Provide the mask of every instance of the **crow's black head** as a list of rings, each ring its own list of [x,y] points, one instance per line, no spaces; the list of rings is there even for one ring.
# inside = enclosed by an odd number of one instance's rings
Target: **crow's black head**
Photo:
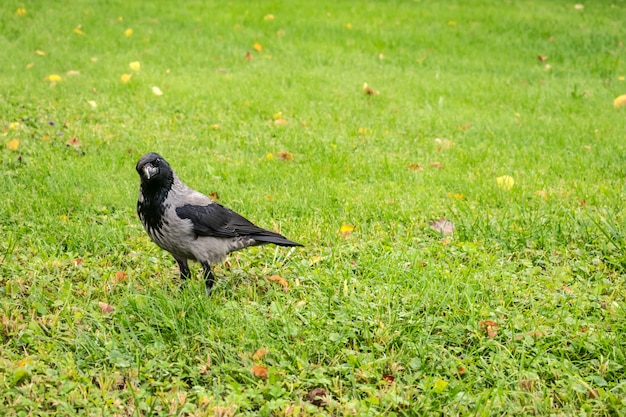
[[[149,153],[142,156],[135,167],[141,179],[142,186],[149,188],[159,188],[170,185],[173,179],[173,171],[169,164],[158,153]]]

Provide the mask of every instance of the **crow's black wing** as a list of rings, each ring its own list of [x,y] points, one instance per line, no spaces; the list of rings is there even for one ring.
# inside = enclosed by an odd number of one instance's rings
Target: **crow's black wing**
[[[179,217],[183,219],[188,219],[192,221],[194,233],[200,236],[225,237],[223,238],[243,236],[250,237],[260,242],[266,242],[286,246],[300,246],[300,244],[290,241],[280,234],[258,227],[237,213],[217,203],[214,203],[203,206],[188,204],[177,208],[176,212]]]

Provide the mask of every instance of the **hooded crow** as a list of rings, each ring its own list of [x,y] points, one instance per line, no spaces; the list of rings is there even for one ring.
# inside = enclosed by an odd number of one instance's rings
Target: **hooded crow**
[[[158,246],[172,254],[179,266],[181,279],[184,280],[190,276],[188,260],[199,262],[203,268],[203,275],[207,291],[211,289],[214,282],[214,276],[209,263],[222,262],[228,253],[248,247],[271,243],[281,246],[303,246],[275,232],[260,228],[235,212],[213,201],[208,197],[188,187],[180,180],[166,160],[156,153],[148,153],[141,157],[136,166],[141,182],[137,206],[137,213],[148,235]]]

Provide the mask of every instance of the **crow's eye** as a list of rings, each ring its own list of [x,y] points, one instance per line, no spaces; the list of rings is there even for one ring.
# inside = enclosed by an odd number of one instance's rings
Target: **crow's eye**
[[[154,165],[156,166],[159,166],[161,162],[161,160],[162,159],[158,158],[154,161]]]

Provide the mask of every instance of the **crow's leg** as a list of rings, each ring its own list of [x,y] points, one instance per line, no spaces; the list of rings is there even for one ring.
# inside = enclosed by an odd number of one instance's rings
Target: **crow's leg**
[[[184,258],[175,257],[179,267],[180,273],[181,284],[188,278],[190,278],[190,270],[188,266],[188,260]]]
[[[200,262],[203,269],[204,270],[203,275],[207,292],[211,292],[210,291],[214,283],[215,278],[213,273],[209,262],[207,261],[203,261],[201,262]]]

